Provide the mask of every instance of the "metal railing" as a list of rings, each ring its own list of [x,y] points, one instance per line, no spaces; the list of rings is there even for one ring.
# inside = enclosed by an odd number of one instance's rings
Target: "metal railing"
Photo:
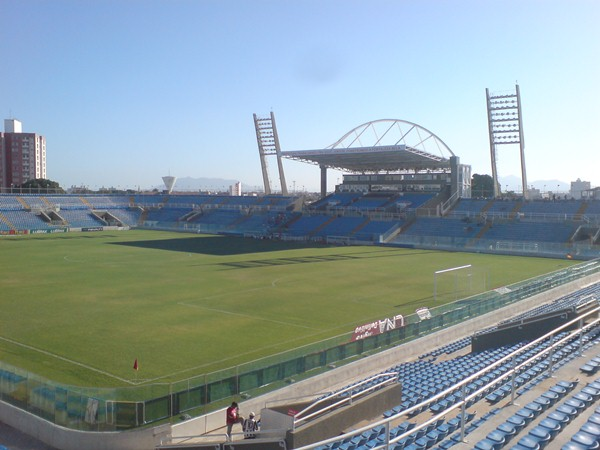
[[[374,450],[391,450],[390,446],[424,428],[460,408],[460,439],[464,442],[467,405],[472,401],[507,378],[511,377],[511,402],[514,402],[515,392],[515,377],[523,369],[538,361],[549,353],[551,362],[554,350],[561,347],[575,336],[579,336],[579,354],[581,351],[584,334],[600,324],[600,319],[597,318],[583,327],[583,319],[600,313],[600,306],[596,308],[566,323],[513,352],[501,358],[481,371],[467,377],[455,385],[418,404],[387,418],[326,440],[297,448],[296,450],[311,450],[321,446],[356,436],[379,426],[385,426],[385,442],[372,448]],[[428,420],[401,434],[392,438],[390,432],[391,423],[414,412],[419,411],[456,390],[461,389],[461,400],[432,417]],[[468,395],[465,388],[473,381],[509,361],[514,363],[512,368]],[[516,358],[543,342],[575,324],[579,325],[579,329],[553,343],[548,347],[529,357],[520,364],[516,364]],[[547,376],[552,376],[553,365],[549,364]],[[540,372],[536,378],[543,376],[545,372]]]
[[[333,410],[345,404],[351,405],[356,398],[362,397],[375,391],[398,381],[398,373],[394,372],[389,372],[373,376],[335,392],[328,396],[324,396],[311,404],[293,416],[293,429],[316,416]],[[348,393],[350,394],[340,400],[328,405],[324,408],[318,409],[321,404],[326,402],[334,396],[340,397]],[[353,392],[381,377],[386,377],[386,379],[367,388],[358,392]]]

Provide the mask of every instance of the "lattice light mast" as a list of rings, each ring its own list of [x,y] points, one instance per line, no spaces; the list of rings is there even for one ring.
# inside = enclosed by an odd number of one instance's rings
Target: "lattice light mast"
[[[515,85],[515,93],[494,94],[490,94],[489,89],[486,89],[488,121],[492,170],[492,175],[494,186],[494,197],[500,197],[501,191],[498,179],[497,163],[496,158],[499,145],[518,144],[520,151],[521,173],[523,192],[523,197],[527,199],[528,195],[526,171],[524,151],[524,140],[519,86]]]
[[[277,161],[282,195],[288,195],[287,186],[282,162],[280,145],[276,127],[275,118],[272,111],[268,118],[259,118],[257,114],[253,114],[262,171],[265,194],[271,195],[271,188],[268,171],[267,156],[276,155]]]

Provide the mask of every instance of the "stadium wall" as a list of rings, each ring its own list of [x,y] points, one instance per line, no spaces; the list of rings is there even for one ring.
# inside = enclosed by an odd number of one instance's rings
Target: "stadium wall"
[[[4,402],[0,402],[0,421],[59,450],[114,450],[118,449],[137,450],[147,450],[154,449],[161,441],[169,436],[171,428],[169,424],[162,425],[146,429],[140,429],[118,432],[90,432],[73,430],[61,427],[23,410]]]

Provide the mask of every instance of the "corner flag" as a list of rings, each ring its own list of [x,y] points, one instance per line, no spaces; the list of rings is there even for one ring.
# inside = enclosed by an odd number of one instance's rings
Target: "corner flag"
[[[133,365],[133,370],[138,371],[139,369],[138,363],[138,359],[136,358]]]

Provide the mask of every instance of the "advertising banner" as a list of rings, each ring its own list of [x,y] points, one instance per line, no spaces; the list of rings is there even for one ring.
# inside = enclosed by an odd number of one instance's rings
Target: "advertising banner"
[[[375,321],[356,327],[351,338],[351,342],[387,332],[404,326],[404,317],[401,315],[396,315],[391,318],[387,318]]]

